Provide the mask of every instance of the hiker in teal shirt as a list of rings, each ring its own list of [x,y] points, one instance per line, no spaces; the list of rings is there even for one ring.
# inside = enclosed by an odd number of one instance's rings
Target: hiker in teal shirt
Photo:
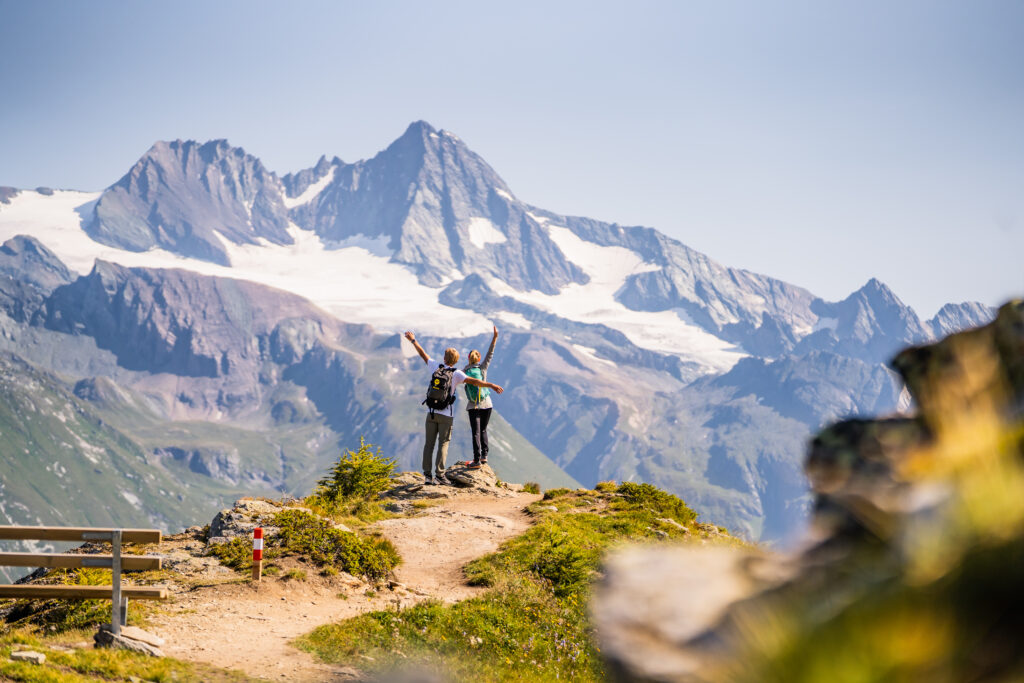
[[[455,348],[449,347],[444,351],[444,362],[437,365],[431,375],[431,386],[438,383],[439,391],[448,396],[439,405],[430,402],[435,400],[428,388],[427,399],[423,401],[426,412],[425,426],[426,436],[422,460],[425,484],[449,484],[445,474],[447,453],[453,425],[455,401],[457,397],[456,386],[465,383],[486,390],[493,390],[499,394],[503,391],[501,386],[468,376],[454,367],[459,359],[459,353]],[[412,345],[423,361],[430,367],[434,362],[417,340],[411,331],[407,331],[404,336]],[[437,443],[437,457],[434,463],[433,450]]]
[[[490,391],[486,388],[466,384],[465,389],[467,397],[467,410],[472,432],[473,453],[474,457],[472,463],[467,464],[467,469],[475,469],[487,463],[488,447],[487,427],[493,407],[490,397]],[[470,351],[468,355],[469,364],[463,369],[466,376],[486,383],[487,369],[493,357],[499,332],[494,325],[492,339],[486,355],[482,363],[480,352],[475,349]]]

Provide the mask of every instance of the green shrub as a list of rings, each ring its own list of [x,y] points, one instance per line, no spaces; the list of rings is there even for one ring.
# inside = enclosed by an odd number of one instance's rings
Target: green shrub
[[[543,500],[550,500],[557,497],[568,494],[572,491],[567,488],[556,488],[547,490],[544,494]]]
[[[541,491],[539,484],[535,482],[525,482],[522,488],[523,492],[534,494],[539,494]]]
[[[574,544],[568,534],[557,536],[552,535],[538,549],[538,553],[532,569],[536,575],[550,582],[555,595],[563,597],[580,589],[585,586],[590,574],[590,562],[582,550]]]
[[[45,628],[51,633],[61,633],[72,630],[94,627],[99,624],[109,622],[111,613],[111,602],[107,600],[67,600],[59,599],[49,600],[28,599],[15,601],[2,618],[7,626],[20,625],[31,625]],[[47,576],[47,583],[54,584],[76,586],[108,585],[112,582],[110,569],[80,568],[78,569],[57,569]]]
[[[280,557],[284,553],[307,556],[327,575],[336,575],[339,570],[377,580],[384,578],[401,560],[394,546],[385,539],[360,536],[352,532],[336,529],[331,522],[300,508],[291,508],[277,514],[267,524],[280,527],[279,533],[268,539],[264,551],[264,560]],[[223,564],[238,571],[246,571],[252,568],[252,540],[245,538],[234,538],[228,542],[211,546],[207,552]],[[263,571],[268,575],[280,573],[280,568],[268,564]]]
[[[357,501],[349,506],[345,512],[363,522],[370,523],[395,516],[393,514],[385,510],[381,505],[379,501],[362,499]]]
[[[307,576],[306,571],[299,569],[291,569],[284,573],[283,578],[286,580],[295,580],[302,581],[306,580]]]
[[[329,502],[337,502],[345,499],[356,498],[373,499],[390,486],[396,463],[392,458],[384,458],[379,447],[374,451],[373,444],[367,444],[362,436],[358,451],[346,450],[325,478],[319,481],[315,494]]]
[[[492,565],[483,563],[472,563],[464,568],[464,573],[467,579],[467,584],[471,586],[493,586],[497,576],[496,570]]]
[[[294,553],[306,555],[318,566],[332,566],[352,574],[360,574],[374,580],[384,579],[401,560],[394,546],[386,539],[360,536],[352,532],[335,529],[331,523],[300,509],[290,509],[275,515],[273,524],[280,528],[279,535],[274,539],[282,548]]]
[[[216,544],[209,547],[208,554],[218,558],[223,565],[239,571],[250,569],[252,565],[252,539],[236,537],[225,543]],[[267,551],[263,556],[267,558]]]
[[[604,493],[609,493],[617,491],[618,486],[615,481],[603,481],[605,482],[600,482],[595,485],[595,490]]]
[[[646,509],[661,517],[669,517],[685,525],[693,523],[698,515],[679,498],[647,483],[640,484],[629,482],[624,482],[618,487],[617,492],[629,506],[638,509]]]

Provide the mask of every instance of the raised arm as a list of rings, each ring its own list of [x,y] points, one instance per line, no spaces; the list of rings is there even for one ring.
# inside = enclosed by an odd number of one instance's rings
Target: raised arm
[[[406,331],[404,337],[412,343],[415,349],[424,362],[425,363],[429,363],[429,356],[415,338],[414,334],[410,331]]]
[[[490,389],[499,394],[503,393],[503,388],[496,384],[481,380],[476,379],[468,376],[465,380],[466,383],[475,386]]]
[[[499,333],[495,325],[493,328],[493,336],[488,350],[484,360],[481,365],[482,370],[486,370],[493,357],[494,352]]]

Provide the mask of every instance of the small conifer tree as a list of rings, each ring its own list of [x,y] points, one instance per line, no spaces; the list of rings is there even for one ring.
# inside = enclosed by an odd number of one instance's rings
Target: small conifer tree
[[[390,486],[396,463],[393,458],[385,458],[380,448],[365,442],[364,437],[360,437],[360,445],[358,451],[346,450],[325,477],[319,481],[316,493],[326,501],[337,502],[347,499],[373,499]]]

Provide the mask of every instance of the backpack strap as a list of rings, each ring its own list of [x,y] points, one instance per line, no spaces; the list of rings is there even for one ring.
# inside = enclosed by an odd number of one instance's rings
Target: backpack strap
[[[430,417],[435,415],[435,411],[433,407],[427,404],[429,398],[425,398],[421,403],[421,405],[427,405]],[[443,363],[439,363],[437,370],[435,370],[433,374],[436,374],[437,371],[445,368],[446,367]]]
[[[452,366],[446,366],[449,376],[449,392],[446,407],[451,407],[457,400],[457,394],[454,386],[452,386],[453,376],[456,368]]]
[[[466,383],[465,389],[467,400],[473,403],[479,403],[481,400],[481,388]],[[478,362],[473,364],[468,364],[463,371],[466,375],[475,379],[480,379],[483,377],[478,377],[474,374],[469,373],[472,370],[479,370],[481,366]]]

